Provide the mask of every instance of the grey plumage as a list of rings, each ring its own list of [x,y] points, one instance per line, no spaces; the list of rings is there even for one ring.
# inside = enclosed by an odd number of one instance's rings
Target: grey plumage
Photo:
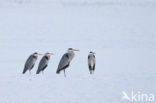
[[[36,73],[37,74],[38,74],[42,71],[43,72],[48,65],[49,59],[50,61],[50,56],[54,54],[51,53],[46,53],[42,58],[39,64],[38,69]]]
[[[65,69],[69,67],[70,63],[74,57],[75,53],[74,55],[74,51],[80,51],[75,49],[69,48],[67,53],[64,54],[61,59],[58,66],[56,73],[59,74],[60,72],[60,71],[64,70],[64,76],[66,76],[65,73]]]
[[[90,74],[93,74],[95,69],[96,60],[95,59],[95,54],[94,56],[95,53],[94,52],[90,52],[88,56],[88,63]]]
[[[30,74],[32,69],[33,68],[38,57],[38,55],[40,55],[42,54],[34,53],[30,55],[26,62],[22,73],[25,74],[29,69]]]

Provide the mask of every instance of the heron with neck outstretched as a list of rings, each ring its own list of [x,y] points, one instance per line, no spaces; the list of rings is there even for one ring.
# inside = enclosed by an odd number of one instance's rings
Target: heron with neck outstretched
[[[42,58],[40,61],[37,72],[35,73],[38,74],[41,72],[43,73],[43,72],[48,65],[51,55],[55,55],[52,53],[46,53]]]
[[[26,62],[22,73],[24,74],[29,70],[30,75],[31,74],[31,70],[32,70],[34,66],[36,61],[37,61],[38,56],[43,55],[41,54],[40,54],[36,52],[32,54],[31,54],[27,60]]]
[[[89,70],[90,74],[93,74],[94,73],[96,60],[95,59],[95,53],[94,52],[90,52],[88,56],[88,62]]]
[[[62,71],[63,69],[64,73],[65,78],[66,76],[65,72],[66,68],[68,68],[71,62],[74,57],[75,53],[74,55],[74,51],[79,51],[79,50],[71,48],[69,48],[67,52],[67,53],[64,54],[61,59],[58,66],[56,73],[59,74],[61,70]]]

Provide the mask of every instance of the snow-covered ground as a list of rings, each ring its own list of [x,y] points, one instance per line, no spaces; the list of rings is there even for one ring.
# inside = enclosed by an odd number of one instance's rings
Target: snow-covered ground
[[[121,99],[122,95],[122,91],[131,92],[133,89],[135,92],[140,91],[144,93],[152,93],[156,96],[156,18],[156,3],[152,0],[132,0],[134,1],[126,0],[122,0],[118,1],[114,0],[109,1],[83,0],[79,1],[69,0],[52,1],[48,0],[1,0],[0,3],[0,67],[1,70],[0,75],[0,103],[130,103]],[[27,74],[23,76],[22,72],[25,62],[29,55],[34,52],[44,53],[47,52],[53,52],[55,55],[51,57],[49,65],[43,75],[35,75],[40,57],[32,71],[32,75]],[[65,79],[62,72],[59,76],[55,73],[60,59],[69,47],[80,49],[80,52],[76,52],[76,55],[67,71],[67,76]],[[87,64],[87,57],[90,50],[95,51],[97,61],[95,74],[90,76]]]

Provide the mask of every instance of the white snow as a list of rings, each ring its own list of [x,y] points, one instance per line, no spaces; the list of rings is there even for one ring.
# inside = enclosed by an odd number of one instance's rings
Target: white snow
[[[123,103],[128,102],[121,99],[123,90],[129,92],[132,90],[136,91],[141,91],[145,93],[152,93],[156,95],[156,31],[156,2],[153,0],[113,0],[109,1],[85,0],[78,1],[70,0],[62,0],[58,1],[54,0],[0,0],[0,61],[0,103]],[[35,66],[32,71],[32,75],[27,74],[23,75],[22,72],[25,62],[29,55],[34,52],[44,53],[49,52],[53,52],[55,55],[51,57],[49,64],[44,73],[44,75],[35,75],[41,57],[39,57]],[[75,57],[67,71],[67,76],[65,79],[62,72],[59,76],[55,73],[60,59],[69,47],[80,49],[80,52],[75,52]],[[90,75],[89,72],[87,62],[87,57],[90,50],[96,52],[96,69],[94,75]]]

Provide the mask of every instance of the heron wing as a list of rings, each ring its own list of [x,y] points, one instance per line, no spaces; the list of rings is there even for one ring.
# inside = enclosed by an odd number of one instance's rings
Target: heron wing
[[[48,62],[47,58],[44,56],[41,60],[39,64],[37,72],[38,70],[39,72],[43,70],[43,68],[44,70],[46,65],[47,67]]]
[[[63,69],[64,67],[68,67],[69,63],[69,57],[67,53],[63,55],[58,66],[58,67],[57,71],[59,71]]]
[[[34,60],[33,55],[30,55],[25,64],[25,66],[23,72],[24,73],[29,69],[31,69],[34,64],[33,60],[33,58]]]
[[[93,58],[94,66],[96,63],[95,54],[94,56],[93,54]]]

